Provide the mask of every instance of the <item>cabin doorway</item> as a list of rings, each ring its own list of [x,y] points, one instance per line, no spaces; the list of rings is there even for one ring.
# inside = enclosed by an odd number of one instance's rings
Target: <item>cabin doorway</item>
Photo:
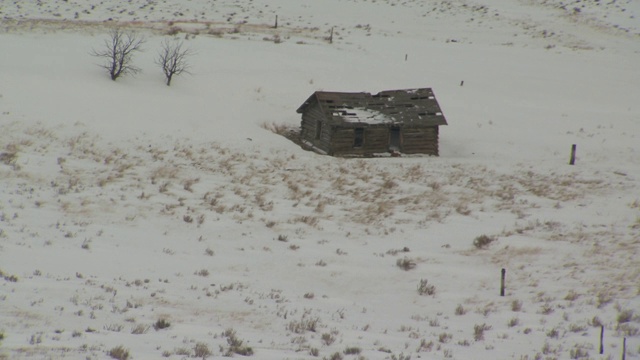
[[[401,137],[400,128],[398,127],[391,127],[389,131],[390,131],[389,136],[389,151],[400,151],[401,149]]]

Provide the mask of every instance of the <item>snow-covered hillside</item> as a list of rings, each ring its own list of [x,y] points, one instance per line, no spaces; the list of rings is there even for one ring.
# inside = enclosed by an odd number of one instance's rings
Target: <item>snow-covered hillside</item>
[[[640,358],[640,72],[640,34],[638,1],[438,1],[327,0],[323,1],[58,1],[0,2],[0,340],[0,359],[140,359],[241,356],[263,359],[620,359],[626,337],[626,359]],[[305,151],[277,132],[300,125],[295,109],[314,91],[371,91],[432,86],[450,125],[440,128],[440,157],[406,156],[398,158],[340,159]],[[115,26],[146,36],[145,50],[134,58],[142,73],[112,82],[92,54]],[[190,75],[179,76],[167,87],[154,60],[165,39],[180,39],[192,50]],[[500,270],[506,269],[506,295],[500,296]],[[571,144],[577,144],[576,166],[568,165]],[[601,325],[605,329],[603,354],[599,354]]]

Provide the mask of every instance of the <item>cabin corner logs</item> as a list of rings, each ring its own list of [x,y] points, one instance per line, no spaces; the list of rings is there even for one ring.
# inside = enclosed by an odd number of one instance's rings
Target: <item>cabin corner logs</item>
[[[322,154],[346,157],[366,157],[378,154],[424,154],[438,156],[439,125],[448,125],[431,87],[419,89],[387,90],[374,95],[367,93],[328,92],[318,91],[313,93],[296,111],[302,115],[300,138],[303,146]]]

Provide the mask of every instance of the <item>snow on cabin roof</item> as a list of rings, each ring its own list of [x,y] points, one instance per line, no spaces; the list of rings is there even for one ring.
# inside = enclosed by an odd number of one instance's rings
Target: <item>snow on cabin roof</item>
[[[365,108],[354,108],[347,111],[344,115],[340,113],[331,116],[337,116],[342,117],[343,120],[347,122],[365,122],[370,124],[381,123],[393,123],[394,119],[381,112]]]
[[[388,90],[374,95],[367,93],[326,92],[318,91],[313,94],[296,110],[299,114],[311,109],[313,105],[317,105],[325,117],[325,121],[335,124],[409,124],[429,126],[447,125],[446,120],[431,88],[420,88],[418,89]]]

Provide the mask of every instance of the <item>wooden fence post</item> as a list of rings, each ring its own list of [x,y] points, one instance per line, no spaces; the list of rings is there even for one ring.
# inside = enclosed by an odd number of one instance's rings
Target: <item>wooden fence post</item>
[[[626,359],[626,337],[624,338],[623,339],[622,355],[621,359],[624,360]]]
[[[330,31],[329,43],[332,44],[333,40],[334,27],[332,27]]]
[[[575,163],[575,158],[577,145],[573,143],[571,151],[571,155],[569,164],[572,165],[576,164]]]
[[[500,296],[505,296],[505,285],[506,269],[504,268],[502,268],[501,273],[501,283],[500,292]]]
[[[274,28],[276,28],[277,30],[278,26],[278,15],[276,15],[275,18],[275,23]]]
[[[604,337],[604,327],[605,326],[601,325],[600,343],[600,348],[599,353],[602,354],[604,353],[603,341]]]

